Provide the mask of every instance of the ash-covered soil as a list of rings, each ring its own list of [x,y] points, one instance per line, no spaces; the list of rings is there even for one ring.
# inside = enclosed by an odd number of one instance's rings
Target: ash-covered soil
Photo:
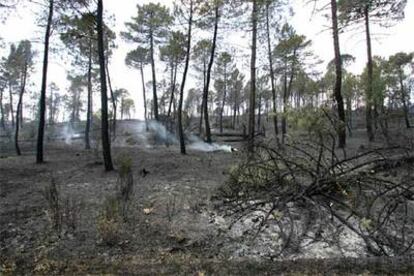
[[[46,146],[46,164],[36,165],[31,143],[23,143],[24,156],[16,157],[9,151],[1,154],[0,165],[0,272],[5,275],[33,274],[56,275],[67,274],[71,275],[94,274],[128,274],[151,275],[169,274],[196,275],[309,274],[329,274],[366,273],[379,274],[414,273],[414,268],[410,258],[349,258],[363,256],[365,252],[357,245],[349,244],[350,252],[360,250],[354,254],[339,254],[335,249],[313,245],[308,251],[294,256],[289,260],[268,260],[265,251],[271,249],[271,232],[252,241],[245,233],[249,220],[228,230],[229,221],[216,212],[213,199],[217,189],[228,177],[229,169],[241,159],[243,145],[239,143],[226,143],[240,151],[230,152],[221,150],[206,152],[189,148],[187,155],[181,155],[177,146],[143,144],[139,142],[127,143],[128,139],[135,134],[121,130],[117,141],[113,147],[113,157],[116,168],[121,159],[127,156],[131,157],[134,183],[134,191],[125,221],[120,224],[117,240],[111,246],[104,242],[98,230],[98,222],[108,199],[116,193],[118,172],[104,172],[100,154],[92,150],[83,150],[82,140],[73,140],[70,145],[60,141],[48,142]],[[62,207],[71,210],[74,225],[64,225],[60,231],[53,228],[50,209],[44,192],[52,180],[56,182]],[[331,259],[314,259],[320,257],[336,257]],[[359,146],[360,139],[355,141],[355,149]]]

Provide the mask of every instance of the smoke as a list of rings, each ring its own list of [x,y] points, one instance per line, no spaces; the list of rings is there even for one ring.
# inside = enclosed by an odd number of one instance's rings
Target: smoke
[[[133,137],[135,140],[136,144],[142,145],[149,148],[155,145],[176,145],[179,143],[177,137],[172,133],[162,124],[156,121],[148,121],[148,130],[145,122],[141,122],[135,123],[133,127],[134,131]],[[232,152],[232,147],[228,145],[222,145],[215,143],[206,143],[198,137],[192,134],[187,136],[186,147],[189,149],[197,151],[208,152],[222,151],[225,152]]]
[[[61,137],[64,139],[65,143],[69,145],[73,143],[72,142],[73,139],[81,137],[81,135],[80,133],[76,133],[74,129],[72,128],[71,124],[65,124],[61,131]]]
[[[193,135],[191,135],[189,139],[191,142],[187,147],[190,149],[198,151],[209,152],[221,151],[226,152],[232,152],[233,150],[231,146],[227,145],[221,145],[216,143],[212,143],[210,144],[205,142],[198,137]]]
[[[74,136],[75,135],[73,130],[70,124],[66,124],[63,128],[61,132],[61,136],[62,136],[66,144],[70,145],[71,143],[71,141]]]

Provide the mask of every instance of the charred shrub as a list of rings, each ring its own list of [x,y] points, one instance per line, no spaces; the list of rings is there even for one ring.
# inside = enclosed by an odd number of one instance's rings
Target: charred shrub
[[[119,210],[124,220],[127,220],[127,213],[130,202],[133,196],[134,184],[133,176],[132,171],[132,159],[128,156],[121,156],[118,160],[118,166],[119,164],[118,173],[117,186],[116,196],[119,202]]]
[[[47,202],[47,209],[46,213],[49,221],[52,227],[60,237],[63,232],[70,232],[74,233],[78,229],[81,219],[81,210],[82,204],[79,202],[68,196],[67,197],[63,197],[57,187],[56,181],[53,177],[49,183],[45,188],[43,194]]]
[[[122,233],[121,234],[122,218],[120,215],[120,209],[119,200],[115,197],[107,197],[104,203],[103,209],[97,220],[97,230],[100,237],[103,243],[107,245],[112,246],[116,245],[120,240]]]
[[[406,177],[394,179],[385,179],[377,169],[378,165],[404,159],[410,156],[410,151],[404,148],[380,148],[363,152],[351,157],[338,156],[335,145],[331,138],[324,137],[319,140],[291,140],[278,147],[273,147],[266,145],[258,145],[254,154],[249,156],[242,162],[231,170],[228,180],[219,190],[218,195],[220,201],[217,205],[224,215],[233,218],[234,223],[240,220],[248,219],[255,222],[251,232],[257,236],[265,227],[271,225],[276,232],[277,242],[276,255],[297,251],[306,243],[319,241],[323,232],[323,238],[333,241],[344,229],[356,236],[365,246],[367,252],[373,255],[408,255],[413,253],[414,235],[414,222],[412,218],[412,204],[406,195],[414,188],[412,171],[408,172]]]

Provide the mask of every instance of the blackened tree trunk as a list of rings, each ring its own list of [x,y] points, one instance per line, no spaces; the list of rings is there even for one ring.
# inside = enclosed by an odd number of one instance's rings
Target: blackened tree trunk
[[[171,109],[174,102],[174,96],[176,84],[176,80],[177,74],[178,64],[174,64],[176,65],[172,65],[173,70],[172,74],[171,85],[171,92],[169,104],[167,115],[169,118],[171,114]]]
[[[235,129],[236,129],[236,122],[238,106],[238,100],[239,102],[238,96],[239,98],[238,93],[238,92],[236,89],[234,92],[234,100],[233,111],[232,128]]]
[[[90,41],[89,50],[88,66],[87,79],[87,94],[88,92],[87,101],[87,114],[85,132],[85,149],[90,149],[90,131],[91,127],[92,111],[92,54],[93,56],[92,47],[92,41]]]
[[[1,126],[4,131],[6,129],[5,124],[5,117],[3,105],[3,93],[4,91],[1,87],[0,90],[0,117],[1,115],[0,122]]]
[[[113,170],[113,167],[111,155],[111,148],[109,136],[108,111],[108,107],[106,75],[105,65],[106,61],[105,56],[105,51],[103,35],[103,0],[98,0],[97,13],[97,24],[98,46],[98,50],[100,70],[101,92],[101,126],[103,155],[105,170],[109,171]]]
[[[51,31],[51,27],[53,19],[54,5],[54,0],[49,0],[49,9],[44,44],[43,70],[42,71],[42,80],[40,96],[39,109],[39,121],[37,142],[37,146],[36,163],[40,164],[44,162],[43,148],[44,144],[45,117],[46,109],[46,95],[47,79],[48,65],[49,47],[49,43]]]
[[[248,151],[253,153],[254,147],[255,121],[255,114],[256,82],[256,53],[257,31],[257,0],[253,0],[252,19],[252,45],[251,52],[252,50],[250,71],[251,75],[251,89],[249,99],[249,110],[248,131]]]
[[[211,72],[214,61],[216,45],[217,39],[218,25],[220,17],[219,3],[216,0],[215,13],[215,19],[213,37],[211,50],[209,63],[208,64],[206,75],[206,85],[204,86],[203,95],[203,100],[205,104],[203,107],[205,127],[205,134],[207,144],[212,142],[211,136],[211,133],[209,121],[208,106],[208,100],[209,88],[211,76]]]
[[[110,76],[108,64],[109,62],[106,56],[105,66],[107,77],[109,89],[111,97],[112,106],[113,110],[112,129],[112,138],[115,139],[116,137],[116,129],[117,111],[117,106],[115,97],[114,92],[112,86],[111,78]]]
[[[372,89],[373,83],[373,64],[372,57],[371,38],[370,34],[369,15],[369,9],[368,4],[364,10],[365,21],[366,35],[367,50],[367,54],[368,62],[367,60],[368,78],[367,82],[366,101],[366,125],[368,137],[369,141],[374,141],[373,122],[372,106],[373,100],[373,93]]]
[[[333,37],[335,57],[335,72],[336,74],[334,90],[334,94],[337,106],[338,117],[340,122],[337,127],[338,139],[338,148],[345,148],[346,142],[346,122],[343,99],[341,91],[342,83],[342,64],[340,51],[339,36],[338,30],[337,9],[337,5],[336,0],[331,0],[331,5],[332,27]]]
[[[225,64],[224,73],[224,91],[222,100],[222,104],[220,108],[220,112],[219,123],[220,133],[223,133],[223,115],[225,106],[227,90],[227,64]]]
[[[147,110],[146,93],[144,77],[143,69],[143,65],[141,64],[140,68],[140,72],[142,85],[143,94],[144,108],[144,118],[146,127],[146,131],[148,131],[148,119]]]
[[[193,0],[191,0],[190,3],[190,15],[188,25],[187,43],[186,56],[185,64],[181,86],[180,91],[178,109],[178,129],[180,144],[180,150],[181,154],[186,154],[186,151],[184,138],[184,134],[182,122],[182,111],[184,91],[189,64],[191,45],[191,38],[193,19]]]
[[[287,61],[285,61],[285,66],[283,78],[283,105],[282,120],[281,124],[282,128],[282,143],[284,143],[285,138],[287,131],[287,108],[288,98],[287,72]]]
[[[20,96],[19,94],[19,99],[16,112],[16,118],[15,135],[14,139],[15,145],[16,154],[20,156],[21,154],[21,152],[18,141],[19,141],[20,120],[23,98],[23,95],[25,91],[26,82],[27,76],[27,64],[25,64],[22,78]]]
[[[272,116],[274,129],[275,133],[275,137],[277,138],[279,133],[278,128],[278,120],[277,111],[276,94],[275,81],[273,63],[272,55],[271,42],[270,34],[269,15],[269,7],[270,3],[266,3],[266,23],[267,43],[268,51],[269,67],[269,71],[271,83],[272,101]]]
[[[151,32],[150,37],[150,55],[151,63],[152,75],[153,95],[153,103],[154,117],[157,122],[159,120],[158,107],[157,91],[156,76],[155,62],[154,53],[154,46],[153,35]]]
[[[200,112],[199,129],[199,135],[201,138],[202,132],[203,116],[203,112],[204,106],[205,104],[203,96],[201,100]],[[203,91],[206,84],[206,75],[207,65],[205,59],[203,59]]]
[[[406,128],[410,128],[411,127],[409,117],[409,105],[407,102],[407,96],[406,92],[404,88],[402,72],[403,72],[401,68],[400,70],[399,77],[400,87],[400,91],[402,99],[403,108],[405,124],[406,124]]]
[[[9,95],[10,107],[10,111],[12,126],[13,128],[15,125],[15,121],[14,108],[13,99],[13,95],[12,91],[13,93],[12,84],[10,80],[9,83]]]

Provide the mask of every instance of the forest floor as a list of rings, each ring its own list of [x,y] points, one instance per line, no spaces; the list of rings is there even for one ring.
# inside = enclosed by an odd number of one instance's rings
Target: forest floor
[[[228,177],[229,169],[242,158],[243,153],[219,151],[208,152],[189,150],[187,155],[181,155],[177,146],[131,146],[121,143],[113,145],[113,157],[116,166],[125,155],[131,157],[134,183],[134,191],[125,221],[115,225],[115,235],[111,244],[105,243],[99,223],[101,216],[108,204],[108,198],[115,196],[118,171],[104,172],[101,158],[92,150],[84,151],[80,140],[68,145],[61,142],[47,142],[45,156],[46,164],[34,165],[35,154],[30,143],[23,144],[23,156],[18,157],[10,152],[1,153],[0,164],[0,275],[41,274],[45,275],[120,274],[159,275],[268,275],[283,274],[287,275],[384,274],[414,274],[414,266],[410,259],[341,257],[333,258],[300,258],[272,261],[260,257],[235,256],[231,243],[239,243],[227,236],[215,213],[211,198]],[[49,186],[53,178],[59,191],[60,205],[66,215],[59,231],[52,227],[51,210],[45,196],[45,189]],[[356,135],[350,148],[355,150],[366,142]],[[244,146],[237,142],[229,144],[239,150]]]

